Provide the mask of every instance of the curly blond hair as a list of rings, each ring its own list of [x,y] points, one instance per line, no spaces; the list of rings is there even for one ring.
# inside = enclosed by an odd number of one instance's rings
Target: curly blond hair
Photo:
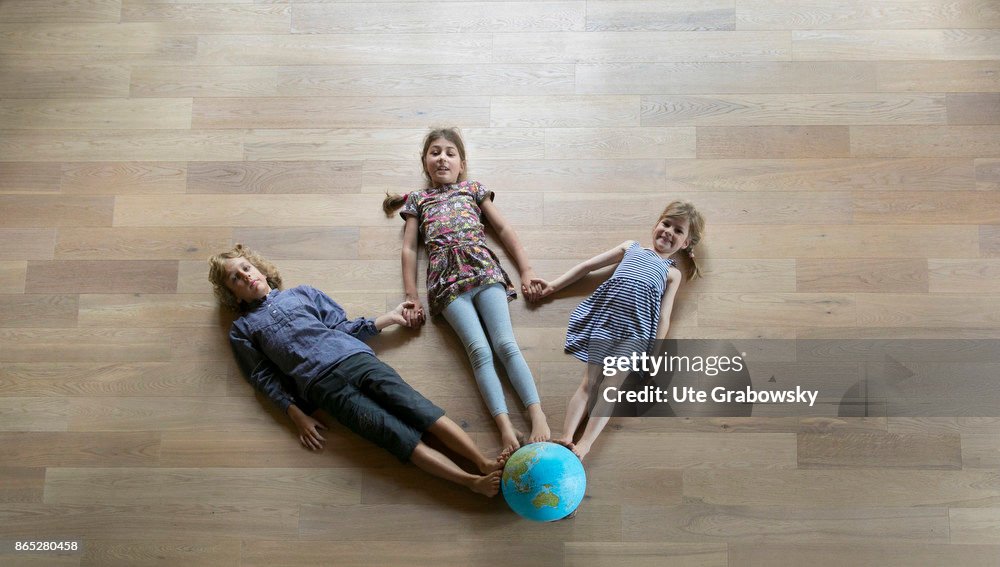
[[[704,234],[705,221],[703,216],[691,202],[678,200],[668,204],[657,220],[657,225],[666,218],[680,218],[687,219],[689,226],[688,236],[691,244],[684,250],[687,256],[687,262],[684,270],[686,278],[690,280],[701,276],[701,271],[698,261],[695,256],[694,248],[701,240]]]
[[[273,289],[282,289],[282,279],[276,267],[255,251],[237,243],[233,249],[213,256],[208,259],[210,267],[208,277],[213,286],[213,292],[222,306],[239,314],[246,310],[247,305],[238,299],[226,285],[227,277],[225,261],[236,258],[244,258],[254,266],[264,275],[269,286]]]

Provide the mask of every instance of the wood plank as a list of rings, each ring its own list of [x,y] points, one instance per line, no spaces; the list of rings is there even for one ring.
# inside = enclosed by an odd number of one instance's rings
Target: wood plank
[[[181,66],[159,65],[139,65],[132,68],[128,92],[132,97],[202,97],[277,96],[278,71],[277,67],[235,66],[205,66],[187,65]]]
[[[402,542],[377,540],[364,542],[284,540],[280,541],[259,538],[252,540],[244,540],[241,556],[241,566],[294,567],[299,565],[322,564],[335,557],[338,565],[346,567],[364,567],[370,565],[400,565],[418,563],[432,563],[437,566],[448,567],[464,567],[489,563],[502,555],[511,562],[524,565],[540,564],[551,565],[561,565],[563,554],[562,546],[539,543],[524,543],[514,546],[501,542],[453,540],[409,541]]]
[[[662,128],[651,127],[649,128],[550,128],[545,131],[545,143],[544,156],[549,159],[578,159],[582,158],[605,159],[627,159],[688,158],[695,157],[695,129],[688,127]]]
[[[17,99],[0,101],[0,116],[5,128],[30,130],[87,129],[183,129],[191,127],[192,103],[191,99],[116,99],[112,98],[92,99],[65,99]]]
[[[1000,93],[947,93],[946,98],[948,124],[967,124],[971,125],[992,124],[1000,124]]]
[[[971,469],[983,468],[990,469],[1000,468],[1000,434],[961,434],[962,468]]]
[[[828,470],[793,470],[778,469],[768,471],[746,470],[685,470],[684,475],[684,497],[704,500],[705,504],[740,506],[789,506],[803,508],[839,508],[850,512],[878,510],[872,506],[899,508],[901,513],[908,514],[920,509],[945,513],[944,509],[930,507],[950,506],[981,507],[988,510],[995,505],[999,497],[994,487],[997,480],[997,471],[864,469]],[[938,532],[938,539],[948,533]],[[936,488],[931,491],[925,489],[930,485]]]
[[[800,469],[854,468],[931,469],[958,470],[963,468],[961,438],[955,435],[929,435],[897,434],[882,432],[848,432],[829,434],[798,433],[797,460]]]
[[[113,23],[119,21],[122,0],[37,0],[29,3],[13,2],[5,2],[0,8],[0,22],[5,23],[89,23],[106,22]]]
[[[730,0],[713,0],[709,2],[684,1],[667,4],[649,0],[589,0],[587,4],[586,31],[612,31],[621,32],[644,31],[682,31],[735,30],[736,24],[734,2]]]
[[[1000,159],[978,159],[974,160],[975,168],[975,174],[977,182],[977,188],[983,190],[989,190],[1000,189]]]
[[[836,258],[844,255],[844,238],[866,243],[864,247],[850,249],[850,255],[857,258],[966,258],[978,256],[980,230],[973,225],[941,225],[936,228],[947,234],[944,241],[926,241],[926,228],[913,225],[819,225],[815,226],[795,225],[777,225],[762,231],[750,225],[722,225],[712,223],[711,236],[707,238],[701,250],[703,257],[740,258]],[[926,244],[918,250],[912,245],[916,240]]]
[[[330,469],[270,468],[146,468],[128,467],[106,468],[73,468],[51,467],[46,470],[44,502],[48,504],[154,505],[158,503],[223,505],[246,498],[258,504],[279,505],[283,503],[324,501],[333,504],[353,504],[361,502],[361,470],[349,468]]]
[[[331,130],[269,130],[264,129],[250,131],[245,138],[246,160],[288,161],[309,160],[342,160],[345,155],[350,155],[355,159],[397,159],[401,156],[418,154],[424,130],[337,129]],[[469,160],[536,158],[544,152],[546,132],[532,129],[482,129],[470,128],[464,130],[463,135]]]
[[[810,30],[792,31],[791,41],[793,58],[800,61],[863,60],[867,61],[888,60],[989,60],[995,58],[997,45],[1000,40],[1000,31],[988,29],[983,30],[965,28],[961,29],[926,29],[908,30],[896,29],[864,30]]]
[[[496,3],[492,2],[475,1],[459,3],[449,7],[447,18],[443,19],[437,6],[420,3],[397,3],[390,8],[370,3],[333,4],[293,3],[292,18],[292,33],[326,34],[377,33],[393,34],[408,33],[486,33],[582,31],[587,10],[585,2],[553,2],[549,1]]]
[[[252,193],[295,194],[320,194],[358,192],[361,188],[362,164],[356,161],[268,162],[193,162],[188,164],[187,193],[224,193],[239,194]]]
[[[113,327],[120,328],[157,326],[162,328],[173,327],[208,327],[217,328],[219,324],[218,302],[213,295],[173,294],[167,295],[130,293],[132,294],[89,294],[80,296],[79,315],[79,325],[86,327]]]
[[[0,260],[0,289],[12,294],[23,294],[25,285],[27,265],[27,261],[4,261]]]
[[[53,163],[49,164],[0,162],[0,193],[59,193],[60,165]]]
[[[13,467],[0,467],[0,503],[40,503],[43,495],[46,471],[44,468],[31,468],[23,466],[15,466]]]
[[[670,541],[765,545],[780,544],[829,543],[844,544],[871,543],[874,538],[880,543],[947,543],[948,525],[947,509],[941,508],[898,508],[866,506],[847,507],[836,504],[825,506],[817,502],[799,506],[764,505],[760,506],[723,506],[706,503],[694,503],[677,506],[628,506],[623,509],[622,527],[625,540],[629,542]],[[707,477],[718,478],[714,471],[690,471],[695,474],[705,473]]]
[[[30,293],[175,293],[177,283],[177,265],[176,261],[86,260],[65,260],[48,262],[29,262],[26,280],[26,291]]]
[[[851,126],[851,156],[860,157],[1000,157],[1000,126],[988,125],[974,126]]]
[[[120,23],[64,24],[56,23],[26,24],[0,23],[0,53],[11,55],[29,55],[70,53],[77,54],[110,54],[119,53],[157,55],[188,58],[194,55],[198,45],[194,36],[188,37],[162,32],[156,23]]]
[[[646,95],[642,97],[642,126],[724,126],[817,125],[870,124],[934,124],[955,123],[950,118],[950,105],[946,107],[946,95],[922,94],[886,94],[826,94],[804,95],[745,94],[735,95]]]
[[[929,92],[986,92],[1000,90],[1000,61],[963,61],[949,60],[947,61],[878,61],[876,66],[878,90],[882,92],[918,91]]]
[[[801,224],[831,222],[838,219],[845,223],[849,217],[846,195],[833,193],[762,194],[717,192],[673,193],[668,198],[659,195],[618,193],[609,195],[546,194],[544,200],[546,208],[545,225],[606,226],[639,228],[641,232],[631,237],[645,240],[644,234],[651,231],[660,211],[673,199],[687,200],[694,203],[712,227],[729,224],[746,223],[774,225],[779,224]],[[626,208],[619,204],[626,200],[631,204]]]
[[[795,268],[796,291],[811,293],[849,293],[853,292],[870,293],[912,293],[927,292],[929,288],[929,274],[928,261],[917,259],[818,259],[804,258],[796,261]]]
[[[243,132],[235,130],[81,130],[1,130],[0,135],[0,161],[53,161],[76,162],[111,161],[223,161],[243,158]]]
[[[29,228],[105,226],[110,225],[114,199],[109,196],[68,196],[46,195],[0,195],[0,220],[5,228]]]
[[[71,410],[64,399],[23,397],[19,398],[10,398],[0,397],[0,432],[53,432],[66,431],[71,417]]]
[[[5,539],[60,538],[72,533],[84,541],[103,539],[126,539],[130,541],[142,541],[152,532],[162,539],[190,542],[217,542],[223,538],[294,537],[298,520],[297,506],[286,504],[280,506],[247,504],[210,505],[194,503],[174,504],[168,502],[145,505],[55,505],[30,503],[5,505],[0,511],[4,519],[0,533]]]
[[[859,301],[849,294],[823,293],[763,294],[708,293],[698,296],[698,323],[713,326],[740,325],[765,325],[784,326],[839,327],[855,325],[865,317]]]
[[[331,228],[316,227],[311,228],[238,228],[233,231],[233,241],[243,243],[253,248],[269,259],[278,260],[290,259],[297,260],[338,260],[358,258],[359,238],[360,229],[353,227]]]
[[[612,468],[629,470],[646,469],[702,469],[713,470],[733,468],[740,469],[780,469],[795,468],[795,436],[790,433],[765,433],[722,435],[715,433],[636,433],[616,432],[599,442],[588,456],[586,464],[591,468]]]
[[[0,260],[7,261],[42,260],[49,260],[53,258],[57,231],[53,228],[26,229],[16,228],[0,228],[0,238],[6,245],[0,248]]]
[[[953,192],[937,192],[928,191],[901,194],[897,192],[874,192],[856,193],[854,200],[854,222],[859,223],[916,223],[979,224],[1000,223],[1000,193],[987,191]]]
[[[730,567],[747,567],[781,563],[827,567],[850,565],[857,567],[876,567],[904,561],[908,565],[914,567],[931,567],[943,565],[961,565],[971,567],[984,567],[995,566],[1000,546],[990,545],[966,545],[912,542],[892,543],[854,542],[850,545],[828,543],[824,544],[804,543],[768,544],[738,543],[730,545]]]
[[[170,357],[170,345],[167,341],[168,337],[162,330],[78,329],[0,329],[0,362],[43,362],[57,360],[61,362],[149,362],[168,361]]]
[[[929,291],[936,293],[955,293],[988,294],[1000,289],[1000,261],[989,259],[950,260],[944,259],[933,259],[928,261],[929,275]]]
[[[923,326],[929,328],[939,327],[974,326],[994,328],[1000,325],[1000,314],[997,310],[997,296],[981,294],[976,295],[939,293],[932,296],[924,294],[860,294],[856,295],[858,315],[858,323],[864,326],[892,327]]]
[[[762,61],[791,59],[791,38],[787,32],[702,31],[696,32],[671,31],[659,32],[627,32],[551,32],[542,34],[512,33],[494,36],[492,61],[504,63],[568,63],[661,62]]]
[[[476,64],[476,72],[471,74],[453,65],[443,64],[422,64],[404,65],[389,63],[377,65],[301,65],[276,68],[277,76],[277,96],[383,96],[390,91],[396,96],[424,96],[447,84],[449,96],[524,95],[568,95],[574,92],[575,67],[567,64],[497,64],[488,62]]]
[[[1000,226],[982,225],[979,228],[980,252],[982,256],[992,258],[1000,257]]]
[[[697,128],[697,158],[825,158],[848,157],[852,155],[851,140],[848,127],[844,126],[702,126]]]
[[[181,564],[191,567],[238,567],[240,563],[240,542],[235,539],[228,539],[212,541],[165,541],[145,537],[141,540],[87,540],[81,561],[83,565],[99,565],[109,567],[128,567],[139,565],[154,567],[168,567]]]
[[[996,508],[973,509],[965,508],[953,508],[949,510],[950,522],[950,533],[952,542],[962,544],[996,544],[1000,535],[1000,529],[997,524],[998,513]],[[990,546],[995,549],[996,545]]]
[[[75,397],[61,402],[70,407],[69,414],[68,430],[83,432],[106,431],[131,431],[216,430],[239,429],[247,431],[269,429],[275,426],[274,417],[262,410],[261,403],[253,398],[229,397],[148,397]]]
[[[346,194],[342,195],[199,195],[134,197],[122,196],[116,199],[114,225],[122,227],[133,226],[224,227],[255,226],[259,227],[378,226],[397,221],[388,219],[380,212],[382,196],[376,195]],[[519,226],[526,224],[540,225],[542,194],[523,194],[518,199],[505,202],[502,208],[505,218]],[[358,216],[358,211],[371,211],[370,215]]]
[[[66,431],[54,432],[32,431],[16,431],[0,434],[5,448],[0,460],[4,466],[44,467],[89,467],[148,466],[157,464],[161,434],[150,431],[81,433]]]
[[[378,97],[226,98],[201,98],[195,100],[192,123],[194,128],[420,128],[429,123],[449,122],[464,127],[486,127],[490,125],[490,103],[488,97]]]
[[[63,163],[59,189],[65,194],[147,194],[180,193],[184,191],[187,166],[183,163],[155,162],[101,162],[97,163]]]
[[[578,96],[492,97],[490,105],[490,125],[496,127],[588,128],[607,127],[639,127],[639,96],[612,96],[588,95]]]
[[[804,2],[794,2],[790,0],[742,0],[737,4],[736,13],[737,29],[744,30],[823,29],[827,30],[957,28],[987,28],[1000,26],[1000,17],[985,0],[935,0],[917,3],[897,2],[890,0],[865,1],[857,0],[841,0],[833,3],[820,0],[808,0]]]
[[[902,418],[890,418],[888,423],[889,431],[901,433],[938,434],[958,434],[963,436],[970,435],[995,435],[1000,434],[1000,418],[994,417],[924,417]]]
[[[877,70],[873,62],[812,62],[774,61],[722,62],[693,62],[683,61],[674,63],[641,63],[577,64],[576,69],[576,88],[578,94],[641,94],[766,93],[846,93],[875,91]]]
[[[62,228],[58,230],[55,258],[60,260],[204,260],[210,255],[230,247],[233,240],[232,230],[223,228],[201,228],[196,230],[181,228],[161,228],[119,227],[115,228]]]
[[[70,295],[52,295],[18,294],[2,293],[0,297],[0,327],[59,327],[74,326],[77,321],[78,300],[76,296]]]
[[[256,65],[415,64],[468,64],[491,63],[490,36],[476,33],[461,33],[450,36],[451,41],[442,44],[436,34],[336,34],[324,35],[314,34],[284,35],[206,35],[198,38],[197,55],[194,62],[200,65]],[[0,53],[4,47],[0,43]]]
[[[121,23],[155,23],[158,30],[162,33],[181,35],[194,34],[204,35],[217,34],[285,34],[289,32],[291,21],[291,9],[288,5],[274,4],[166,4],[149,2],[145,0],[124,0],[121,12]]]
[[[225,396],[227,391],[226,379],[228,371],[228,364],[199,362],[99,363],[36,362],[32,363],[7,363],[0,374],[4,381],[0,386],[0,396],[90,396],[94,397],[163,396]]]

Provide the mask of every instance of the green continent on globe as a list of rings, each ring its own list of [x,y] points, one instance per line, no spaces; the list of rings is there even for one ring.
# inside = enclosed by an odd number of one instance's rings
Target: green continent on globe
[[[511,480],[514,482],[515,488],[518,492],[526,492],[530,491],[530,482],[525,482],[525,477],[534,463],[538,460],[537,449],[526,449],[515,453],[507,462],[502,476],[504,481]]]
[[[537,510],[545,506],[548,506],[554,508],[558,508],[560,500],[558,496],[555,493],[551,492],[552,485],[546,484],[533,499],[532,503]]]

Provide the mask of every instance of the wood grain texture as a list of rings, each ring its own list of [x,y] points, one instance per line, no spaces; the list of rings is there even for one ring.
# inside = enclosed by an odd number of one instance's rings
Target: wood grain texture
[[[71,327],[76,325],[77,320],[78,302],[76,296],[64,295],[13,294],[5,293],[0,295],[0,327]]]
[[[1000,126],[986,125],[971,126],[854,126],[850,129],[851,156],[860,157],[999,157],[1000,151]]]
[[[227,394],[226,381],[228,365],[201,362],[155,363],[68,363],[38,362],[32,363],[7,363],[0,375],[5,380],[0,387],[0,394],[7,396],[98,396],[119,397],[142,396],[223,396]]]
[[[60,197],[44,195],[0,195],[0,217],[5,228],[32,228],[74,226],[109,226],[114,199],[109,196],[88,196]]]
[[[735,13],[734,2],[727,0],[715,0],[707,2],[681,1],[668,4],[647,0],[589,0],[587,6],[586,31],[692,31],[735,30]]]
[[[848,564],[860,567],[874,567],[891,563],[906,556],[908,564],[918,567],[928,567],[945,564],[960,564],[972,567],[984,567],[996,564],[996,555],[1000,548],[995,545],[967,545],[913,542],[881,543],[857,542],[849,545],[827,543],[823,544],[799,543],[777,544],[735,544],[730,546],[730,567],[743,567],[780,562],[786,562],[824,567]]]
[[[12,261],[0,260],[0,288],[7,293],[16,294],[24,292],[26,277],[27,263],[24,261]]]
[[[231,229],[204,229],[123,227],[119,228],[80,228],[70,227],[59,229],[56,244],[55,258],[61,260],[205,260],[209,255],[228,248],[233,238]]]
[[[63,163],[59,188],[63,194],[146,194],[179,193],[184,191],[187,166],[183,163],[129,162],[100,162],[96,163]]]
[[[217,34],[283,34],[289,31],[291,19],[291,6],[276,4],[257,4],[221,3],[215,4],[181,3],[176,4],[147,2],[146,0],[123,0],[121,15],[121,23],[155,23],[158,32],[181,35],[192,34],[206,35]]]
[[[899,293],[914,292],[927,292],[930,288],[928,261],[916,259],[832,259],[828,260],[800,259],[795,264],[796,290],[802,292],[895,292]]]
[[[997,72],[1000,67],[1000,62],[995,60],[977,61],[952,61],[879,61],[876,66],[878,90],[885,92],[907,91],[944,92],[983,92],[996,91],[1000,85],[1000,76]]]
[[[83,23],[118,22],[122,4],[122,0],[42,0],[28,3],[6,2],[0,8],[0,22],[7,23],[33,23],[40,22],[57,23]]]
[[[8,162],[9,163],[0,163],[0,193],[57,193],[59,189],[60,165],[55,163],[40,165],[36,164]]]
[[[883,433],[807,434],[802,432],[798,436],[797,456],[799,468],[809,469],[822,468],[889,468],[958,470],[963,468],[961,438],[955,435],[937,436],[906,435]]]
[[[855,0],[841,0],[833,3],[814,0],[795,2],[788,0],[742,0],[736,3],[736,28],[741,30],[814,29],[899,29],[946,28],[991,28],[1000,23],[1000,16],[985,0],[938,0],[916,3],[896,2],[891,0],[870,2]]]
[[[31,130],[68,129],[183,129],[191,128],[191,99],[112,99],[76,100],[69,99],[43,100],[15,100],[0,101],[0,118],[5,128]]]
[[[58,293],[62,292],[91,293],[171,293],[175,291],[177,280],[177,263],[170,261],[153,261],[68,260],[47,262],[29,262],[26,280],[26,292],[31,293]]]
[[[237,567],[240,563],[240,542],[235,539],[225,539],[212,542],[207,541],[191,542],[163,541],[159,540],[127,541],[107,539],[88,541],[81,560],[83,565],[121,566],[144,565],[156,567],[167,567],[178,564],[202,567]]]
[[[851,142],[848,129],[843,126],[704,126],[697,129],[697,158],[762,158],[767,157],[790,158],[825,158],[848,157],[851,153]]]
[[[223,193],[232,194],[264,193],[283,194],[287,193],[302,194],[314,193],[319,194],[357,192],[361,185],[361,163],[348,161],[282,162],[261,162],[253,163],[237,161],[233,162],[193,162],[187,165],[187,183],[186,192],[201,194]]]

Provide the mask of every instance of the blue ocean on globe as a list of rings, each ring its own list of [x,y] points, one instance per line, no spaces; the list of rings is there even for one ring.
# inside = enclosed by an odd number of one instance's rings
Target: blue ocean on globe
[[[577,456],[563,445],[547,442],[524,445],[508,459],[502,474],[502,493],[510,508],[523,517],[532,521],[547,522],[561,519],[572,513],[584,498],[586,487],[586,475],[582,464]]]

